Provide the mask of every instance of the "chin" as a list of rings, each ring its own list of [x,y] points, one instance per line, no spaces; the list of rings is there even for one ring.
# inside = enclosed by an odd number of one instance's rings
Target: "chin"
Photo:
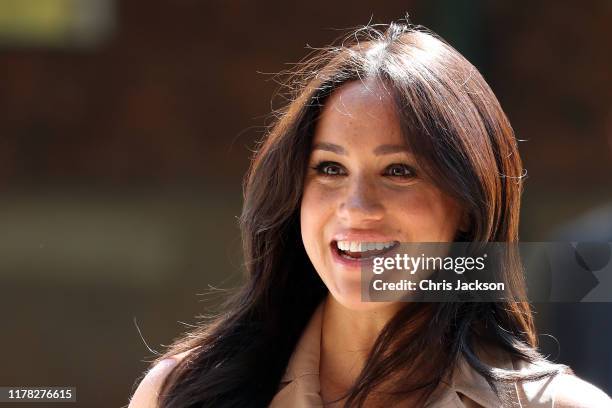
[[[340,285],[337,285],[337,288],[329,289],[330,295],[333,299],[333,300],[341,305],[345,308],[352,311],[372,311],[385,309],[396,303],[394,302],[382,302],[362,301],[360,287],[356,289],[354,288],[344,288]]]

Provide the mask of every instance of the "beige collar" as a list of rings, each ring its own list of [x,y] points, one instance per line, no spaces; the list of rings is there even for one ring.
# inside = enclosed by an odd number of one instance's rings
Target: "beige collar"
[[[275,397],[270,407],[290,406],[295,407],[308,407],[323,406],[320,395],[319,372],[319,365],[322,316],[324,301],[316,309],[305,329],[290,359],[285,373],[281,381],[280,391]],[[454,373],[451,384],[442,386],[442,394],[435,406],[449,408],[471,406],[480,406],[486,408],[498,408],[502,406],[500,399],[491,389],[485,379],[476,372],[462,359]],[[509,384],[502,387],[501,391],[510,403],[505,406],[512,408],[520,408],[518,393],[515,385]],[[503,355],[496,355],[488,354],[485,361],[494,363],[495,367],[510,369],[514,368],[511,360]],[[471,400],[466,404],[465,398]]]

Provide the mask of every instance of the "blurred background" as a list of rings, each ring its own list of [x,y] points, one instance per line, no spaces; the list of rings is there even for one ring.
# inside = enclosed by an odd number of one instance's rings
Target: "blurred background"
[[[0,297],[2,362],[0,385],[52,385],[77,386],[78,407],[126,406],[135,384],[154,355],[146,346],[159,352],[211,305],[204,293],[211,287],[231,288],[241,281],[240,238],[236,220],[241,208],[241,182],[256,140],[262,136],[271,106],[278,107],[282,100],[273,97],[278,87],[270,74],[290,68],[310,51],[306,46],[323,47],[352,27],[371,23],[388,23],[409,13],[411,20],[440,34],[478,67],[497,94],[516,131],[528,176],[524,195],[521,238],[526,241],[567,240],[612,240],[612,55],[608,50],[612,34],[612,3],[608,1],[436,1],[233,1],[0,0]],[[559,362],[570,364],[577,374],[612,394],[612,308],[610,303],[536,305],[543,352]]]

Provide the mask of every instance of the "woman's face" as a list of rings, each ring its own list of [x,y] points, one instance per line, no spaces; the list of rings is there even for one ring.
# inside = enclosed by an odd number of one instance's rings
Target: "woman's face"
[[[335,300],[351,310],[380,308],[383,304],[362,302],[360,280],[362,263],[369,254],[364,249],[376,250],[370,246],[361,248],[358,243],[378,243],[378,248],[404,242],[449,242],[453,240],[461,218],[461,210],[455,202],[422,176],[415,159],[404,142],[391,97],[384,88],[373,81],[354,81],[341,86],[328,99],[317,123],[306,175],[300,215],[302,240],[310,260]]]

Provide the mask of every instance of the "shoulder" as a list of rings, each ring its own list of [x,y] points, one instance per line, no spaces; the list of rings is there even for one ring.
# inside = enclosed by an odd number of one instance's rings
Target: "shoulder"
[[[612,408],[612,401],[607,394],[598,388],[574,375],[568,374],[562,374],[557,376],[555,383],[555,394],[553,408]]]
[[[536,362],[529,362],[513,358],[506,352],[488,348],[486,354],[479,354],[488,365],[502,369],[527,374],[535,373],[544,369],[558,372],[557,374],[546,376],[537,380],[517,380],[512,387],[507,387],[506,394],[516,401],[513,406],[540,408],[546,407],[553,408],[612,408],[612,400],[602,391],[593,385],[577,377],[569,367],[543,359]],[[458,385],[461,380],[468,381],[464,386],[465,395],[475,397],[475,400],[481,400],[488,395],[489,389],[479,375],[471,375],[465,374],[458,379]],[[490,403],[491,408],[497,405]],[[495,400],[491,394],[491,401]],[[481,387],[478,386],[480,380]]]
[[[160,389],[163,383],[166,378],[174,368],[185,356],[189,354],[191,350],[178,354],[160,361],[149,370],[141,381],[130,401],[128,408],[156,408]]]
[[[526,399],[527,406],[539,406],[543,403],[553,408],[612,408],[612,400],[600,389],[576,376],[569,367],[543,360],[537,363],[525,363],[527,362],[514,363],[514,368],[526,373],[534,369],[537,371],[539,368],[556,366],[561,370],[558,374],[531,381],[519,381],[517,388],[522,397]]]

